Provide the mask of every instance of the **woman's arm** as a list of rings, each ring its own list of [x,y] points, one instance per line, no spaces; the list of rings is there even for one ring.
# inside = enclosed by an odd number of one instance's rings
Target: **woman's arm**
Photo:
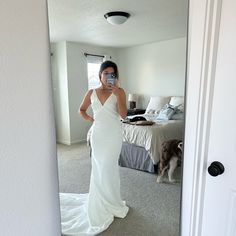
[[[92,117],[87,114],[87,110],[91,103],[91,102],[90,98],[93,90],[89,90],[86,94],[80,106],[80,109],[79,110],[82,117],[86,120],[88,120],[92,122],[94,121],[93,117]]]
[[[112,87],[112,91],[113,93],[117,98],[117,104],[118,112],[123,119],[126,118],[127,114],[126,97],[125,91],[121,88],[114,86],[110,86]]]

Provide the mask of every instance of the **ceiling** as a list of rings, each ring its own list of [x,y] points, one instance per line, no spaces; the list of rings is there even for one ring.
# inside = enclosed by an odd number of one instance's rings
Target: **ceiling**
[[[114,0],[48,0],[49,24],[50,38],[52,42],[67,41],[80,42],[102,46],[117,47],[127,47],[176,38],[186,36],[187,28],[187,8],[188,0]],[[111,11],[125,11],[131,14],[131,16],[123,25],[112,25],[107,22],[104,17],[104,14]]]

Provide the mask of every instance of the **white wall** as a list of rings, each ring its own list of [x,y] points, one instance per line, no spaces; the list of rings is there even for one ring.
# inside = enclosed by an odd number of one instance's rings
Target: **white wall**
[[[54,102],[56,115],[57,141],[66,144],[71,144],[86,140],[87,132],[92,123],[86,121],[78,114],[78,110],[84,96],[88,88],[87,77],[87,66],[84,52],[95,54],[108,55],[112,56],[112,60],[118,64],[120,75],[120,80],[121,86],[125,89],[126,93],[134,93],[139,95],[139,99],[137,107],[146,108],[150,96],[155,95],[169,96],[179,95],[184,96],[185,76],[186,46],[186,38],[175,39],[127,48],[108,48],[81,43],[67,42],[53,43],[51,49],[53,53],[52,62],[52,70],[54,89]]]
[[[54,123],[54,118],[52,102],[52,92],[50,74],[48,29],[46,5],[46,1],[35,1],[27,0],[17,1],[9,0],[7,1],[1,1],[0,14],[0,27],[1,31],[0,44],[0,115],[1,119],[0,126],[0,219],[0,234],[6,236],[53,236],[60,235],[60,225],[57,169]]]
[[[151,95],[159,95],[163,96],[178,95],[184,96],[185,76],[186,52],[186,38],[178,38],[172,40],[164,41],[127,48],[120,49],[118,52],[118,61],[121,81],[127,93],[134,93],[143,96],[139,96],[138,107],[146,108],[148,100]]]
[[[70,127],[69,104],[68,84],[67,61],[67,56],[66,41],[51,45],[51,51],[53,54],[51,57],[52,72],[53,90],[54,105],[56,121],[56,137],[58,142],[63,143],[70,143]]]
[[[52,43],[51,48],[54,54],[57,59],[53,59],[53,72],[53,81],[61,81],[63,78],[64,89],[67,89],[68,97],[68,107],[62,105],[59,101],[66,100],[66,93],[60,93],[61,90],[56,88],[55,93],[59,95],[59,97],[54,95],[54,103],[56,111],[62,111],[56,113],[58,117],[57,119],[59,121],[60,126],[57,126],[57,133],[62,133],[61,130],[66,130],[69,132],[63,132],[63,134],[69,134],[69,137],[65,135],[62,139],[59,135],[57,141],[61,143],[67,144],[71,144],[79,142],[86,140],[87,132],[91,126],[90,122],[84,120],[78,113],[79,107],[88,88],[87,65],[86,58],[84,55],[85,51],[87,53],[103,55],[110,55],[113,61],[117,61],[117,55],[116,49],[85,44],[83,43],[66,42],[66,54],[60,53],[59,55],[56,50],[63,50],[60,45],[63,43]],[[58,62],[61,62],[63,69],[59,68],[54,64]],[[65,119],[60,118],[60,116],[65,117],[65,113],[67,118],[69,114],[69,121],[63,122]],[[64,80],[67,75],[67,82],[68,88],[66,88],[66,84]],[[67,74],[65,73],[64,68],[67,68]],[[58,82],[54,82],[55,87]],[[66,61],[67,65],[62,64]]]

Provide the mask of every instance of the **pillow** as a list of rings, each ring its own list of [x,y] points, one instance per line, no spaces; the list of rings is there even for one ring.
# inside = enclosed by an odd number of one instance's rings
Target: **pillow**
[[[148,109],[150,110],[146,110],[145,114],[155,114],[155,110],[153,109]]]
[[[170,101],[170,97],[154,96],[156,97],[151,97],[148,105],[146,109],[146,110],[145,114],[151,114],[149,113],[153,114],[154,113],[153,111],[154,109],[155,113],[158,113],[161,109],[162,107]]]
[[[178,106],[178,110],[181,110],[179,111],[184,112],[184,97],[182,96],[172,96],[170,100],[169,104],[173,106]]]
[[[173,106],[169,104],[164,105],[163,107],[160,111],[157,117],[158,120],[170,120],[175,113],[178,107],[179,106]]]
[[[171,120],[184,120],[184,112],[179,112],[181,113],[175,113],[171,118]]]

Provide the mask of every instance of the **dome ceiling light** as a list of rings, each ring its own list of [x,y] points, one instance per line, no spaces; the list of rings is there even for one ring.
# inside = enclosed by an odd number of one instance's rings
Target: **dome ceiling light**
[[[104,15],[105,18],[110,24],[117,25],[123,24],[130,16],[130,14],[126,12],[116,11],[112,12],[109,12]]]

